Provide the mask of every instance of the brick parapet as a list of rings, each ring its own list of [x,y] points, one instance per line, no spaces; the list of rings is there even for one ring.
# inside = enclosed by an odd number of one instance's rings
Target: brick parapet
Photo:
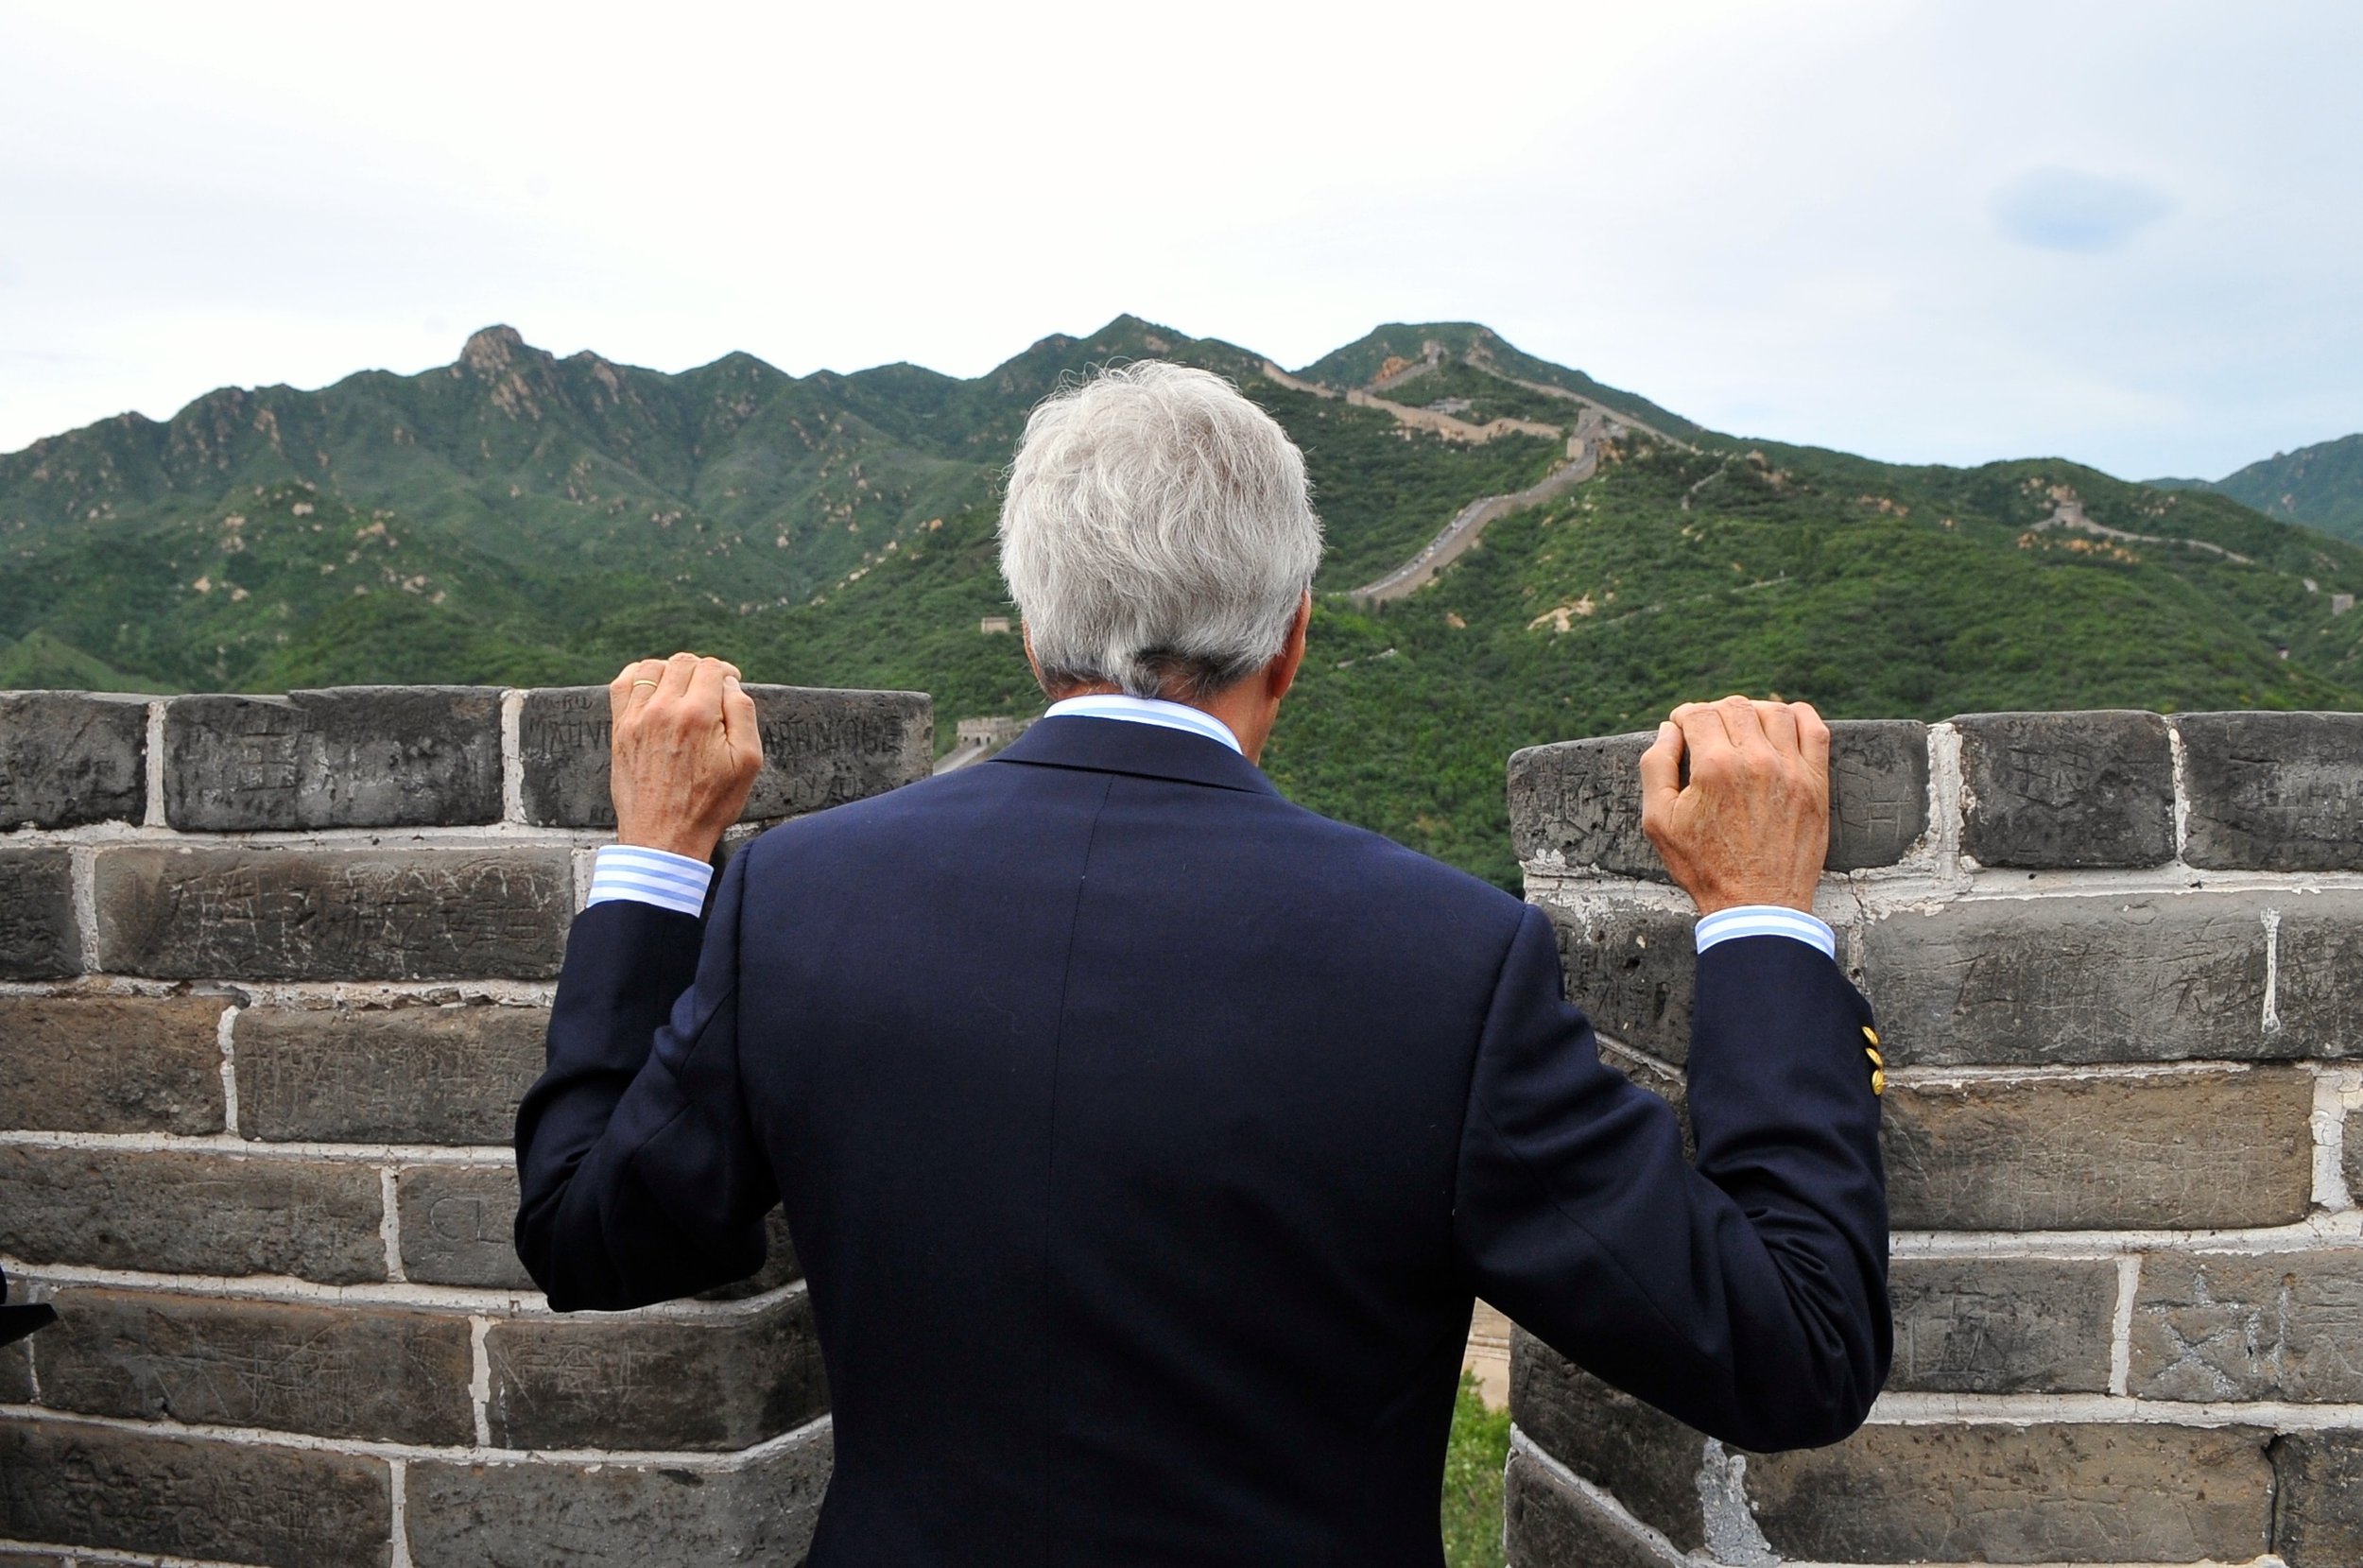
[[[1731,1456],[1661,1417],[1646,1440],[1598,1441],[1628,1404],[1522,1335],[1515,1353],[1510,1560],[1533,1565],[1587,1562],[2246,1561],[2351,1565],[2363,1527],[2363,1386],[2351,1353],[2363,1339],[2363,1135],[2347,1137],[2363,1094],[2363,715],[1976,715],[1925,728],[1918,776],[1896,764],[1895,728],[1834,725],[1834,849],[1816,908],[1839,933],[1841,960],[1877,1007],[1889,1061],[1887,1112],[1898,1344],[1895,1370],[1862,1435],[1814,1456]],[[1530,897],[1558,925],[1570,993],[1594,1012],[1608,1060],[1681,1106],[1692,968],[1689,907],[1648,855],[1630,772],[1646,735],[1534,749],[1510,763],[1511,819]],[[1710,1493],[1727,1504],[1719,1537],[1697,1517]]]
[[[24,1292],[60,1306],[59,1325],[0,1354],[0,1561],[370,1564],[716,1560],[800,1555],[826,1480],[830,1436],[809,1303],[776,1215],[772,1263],[741,1287],[627,1314],[553,1315],[518,1268],[508,1236],[516,1197],[509,1119],[535,1071],[561,942],[607,832],[605,689],[361,688],[277,698],[0,694],[0,1260]],[[728,850],[772,822],[926,776],[933,725],[924,696],[754,687],[770,761]],[[562,732],[523,721],[552,702],[571,716]]]

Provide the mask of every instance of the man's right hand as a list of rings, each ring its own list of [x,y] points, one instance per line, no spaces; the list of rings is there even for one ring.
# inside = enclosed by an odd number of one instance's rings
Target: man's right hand
[[[1712,704],[1685,704],[1675,709],[1642,759],[1643,827],[1675,882],[1693,897],[1701,916],[1742,905],[1777,905],[1808,911],[1828,850],[1829,729],[1810,704],[1755,701],[1734,695]],[[1688,784],[1680,777],[1685,753],[1690,761]]]

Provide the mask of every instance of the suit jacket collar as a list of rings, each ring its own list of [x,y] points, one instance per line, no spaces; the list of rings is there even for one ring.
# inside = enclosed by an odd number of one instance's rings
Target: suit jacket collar
[[[1064,715],[1042,718],[991,761],[1129,774],[1269,795],[1279,793],[1256,766],[1215,740],[1177,730],[1105,717]]]

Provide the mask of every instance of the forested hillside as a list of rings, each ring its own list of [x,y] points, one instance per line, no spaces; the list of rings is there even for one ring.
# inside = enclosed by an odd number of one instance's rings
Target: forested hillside
[[[538,352],[503,328],[477,334],[455,365],[410,377],[372,371],[319,390],[215,392],[164,424],[126,415],[0,459],[0,684],[269,690],[344,681],[604,681],[627,658],[684,645],[733,656],[760,681],[921,687],[936,694],[943,741],[958,716],[1040,710],[1016,638],[978,629],[1009,610],[993,566],[995,480],[1029,406],[1066,375],[1112,359],[1162,355],[1217,368],[1270,410],[1305,449],[1329,538],[1310,663],[1267,762],[1295,797],[1496,879],[1509,879],[1501,764],[1518,745],[1647,725],[1675,700],[1737,689],[1815,699],[1828,714],[1920,715],[2011,706],[2363,706],[2363,615],[2333,616],[2332,594],[2363,592],[2363,548],[2266,517],[2218,494],[2125,484],[2061,459],[1917,469],[1714,435],[1643,399],[1524,354],[1479,326],[1388,326],[1283,379],[1250,351],[1123,318],[1088,338],[1051,337],[974,382],[906,366],[793,378],[742,354],[677,376]],[[1369,607],[1344,594],[1403,561],[1475,497],[1523,490],[1569,459],[1566,440],[1522,429],[1474,439],[1494,419],[1571,432],[1587,405],[1611,419],[1595,475],[1555,500],[1490,524],[1475,550],[1408,599]]]
[[[2303,447],[2251,463],[2218,481],[2174,479],[2151,481],[2162,488],[2210,490],[2228,496],[2269,516],[2308,525],[2352,540],[2363,540],[2363,433]]]

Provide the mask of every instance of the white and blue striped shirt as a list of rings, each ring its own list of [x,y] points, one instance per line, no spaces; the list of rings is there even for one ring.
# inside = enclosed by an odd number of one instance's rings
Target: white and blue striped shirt
[[[694,917],[699,915],[713,872],[705,862],[658,850],[618,845],[598,850],[586,906],[618,899],[641,902]],[[1225,724],[1203,711],[1170,701],[1111,694],[1093,694],[1062,699],[1047,708],[1045,716],[1081,716],[1146,724],[1198,734],[1244,754],[1239,741]],[[1700,954],[1719,942],[1752,936],[1778,936],[1803,941],[1835,960],[1836,943],[1832,928],[1811,914],[1782,906],[1739,906],[1703,917],[1698,923],[1694,939]]]

